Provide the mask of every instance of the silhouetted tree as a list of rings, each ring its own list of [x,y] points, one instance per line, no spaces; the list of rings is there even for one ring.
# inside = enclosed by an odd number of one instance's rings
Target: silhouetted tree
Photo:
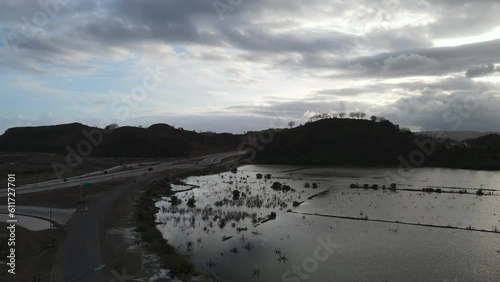
[[[366,114],[363,112],[360,113],[360,118],[363,119],[366,117]]]
[[[354,118],[352,119],[356,118],[357,114],[358,113],[352,112],[349,114],[349,117]]]
[[[103,129],[111,131],[118,128],[119,127],[117,123],[113,123],[108,125]]]
[[[376,117],[378,116],[374,116],[374,115],[370,117],[370,120],[374,122],[376,122],[378,118]]]
[[[295,122],[294,121],[290,121],[289,123],[288,121],[288,125],[291,129],[295,124]]]
[[[312,122],[320,120],[332,118],[331,117],[328,113],[319,113],[321,114],[312,115],[314,116],[310,117],[309,122]]]
[[[345,117],[346,115],[346,113],[342,112],[338,114],[341,119]]]

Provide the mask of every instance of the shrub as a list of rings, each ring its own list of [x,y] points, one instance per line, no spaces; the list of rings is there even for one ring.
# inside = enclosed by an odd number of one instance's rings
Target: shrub
[[[355,184],[350,184],[350,188],[352,189],[357,188],[357,185]]]
[[[263,175],[259,173],[256,175],[257,180],[258,179],[262,179],[263,177]]]
[[[222,217],[218,223],[219,228],[223,229],[225,227],[227,222],[225,222],[227,221],[223,218]]]
[[[484,195],[484,193],[482,189],[480,189],[476,191],[476,195],[480,196]]]
[[[374,190],[377,190],[378,189],[378,185],[376,184],[374,184],[370,187]]]
[[[234,200],[235,199],[239,199],[240,195],[240,191],[236,190],[234,190],[232,191],[233,195]]]
[[[282,184],[279,182],[274,182],[271,187],[272,188],[278,190],[282,188]]]
[[[312,183],[312,188],[314,189],[318,188],[318,187],[317,183]]]
[[[190,198],[187,202],[187,205],[190,207],[194,207],[196,202],[196,201],[194,197]]]
[[[282,187],[282,191],[285,192],[287,192],[291,190],[291,187],[287,185],[283,185]]]
[[[171,203],[173,205],[177,205],[179,202],[179,200],[177,196],[174,195],[170,197]]]
[[[365,189],[369,189],[370,184],[369,186],[369,184],[364,184],[363,187]]]
[[[304,186],[305,188],[309,188],[310,186],[310,184],[309,183],[305,183]]]
[[[267,174],[263,177],[266,179],[271,179],[271,174]]]

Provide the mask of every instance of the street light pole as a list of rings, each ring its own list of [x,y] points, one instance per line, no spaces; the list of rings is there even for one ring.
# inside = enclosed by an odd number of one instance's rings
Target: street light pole
[[[49,225],[50,223],[50,229],[52,229],[52,207],[50,207],[50,220]]]
[[[80,202],[83,203],[83,185],[81,177],[80,178]]]

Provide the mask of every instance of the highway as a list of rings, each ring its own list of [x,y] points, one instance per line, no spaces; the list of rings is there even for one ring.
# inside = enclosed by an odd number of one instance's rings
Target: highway
[[[236,151],[207,155],[188,159],[165,162],[141,163],[114,167],[106,170],[98,171],[79,176],[52,180],[36,183],[19,186],[15,189],[17,194],[22,194],[47,191],[57,189],[72,187],[78,187],[83,183],[95,183],[121,179],[125,178],[141,176],[149,173],[153,173],[173,169],[188,168],[192,167],[214,165],[220,163],[227,158],[244,155],[246,151]],[[7,197],[7,191],[3,189],[0,193],[0,197]]]

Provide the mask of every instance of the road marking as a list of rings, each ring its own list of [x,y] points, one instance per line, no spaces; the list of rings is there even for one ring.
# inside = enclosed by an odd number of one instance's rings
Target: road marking
[[[136,278],[136,277],[132,275],[128,275],[125,267],[123,267],[120,273],[114,269],[111,272],[114,277],[109,281],[116,282],[124,282],[131,281],[142,282],[146,282],[145,278]]]
[[[78,280],[93,273],[98,271],[104,268],[105,266],[106,265],[102,264],[100,265],[91,271],[89,271],[89,272],[72,279],[67,282],[70,282],[76,281]]]

